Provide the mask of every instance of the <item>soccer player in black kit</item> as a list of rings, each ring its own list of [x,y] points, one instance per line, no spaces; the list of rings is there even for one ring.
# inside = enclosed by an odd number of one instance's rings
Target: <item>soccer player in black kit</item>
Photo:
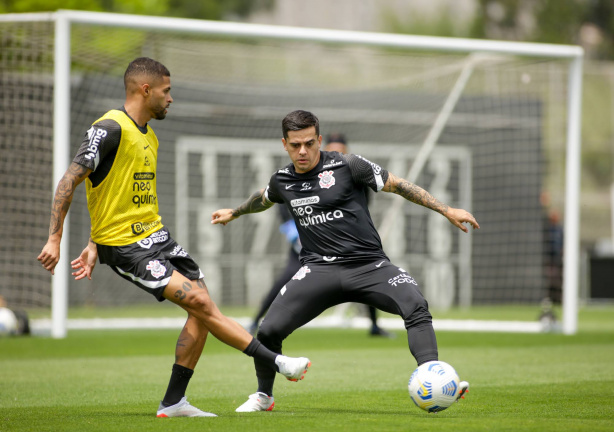
[[[257,338],[272,351],[281,353],[282,341],[296,329],[307,323],[332,306],[347,302],[363,303],[402,317],[407,331],[409,347],[418,365],[438,359],[437,343],[427,302],[419,290],[417,282],[403,269],[391,263],[382,248],[381,240],[371,219],[367,205],[366,190],[392,192],[410,201],[438,212],[464,232],[469,231],[462,223],[469,223],[475,229],[480,227],[470,212],[446,206],[422,188],[390,173],[381,167],[357,155],[320,151],[322,139],[318,118],[310,112],[298,110],[288,114],[282,121],[283,143],[292,163],[273,174],[267,187],[251,195],[246,202],[235,209],[219,209],[212,214],[212,224],[225,224],[245,214],[264,211],[276,203],[286,205],[295,220],[303,247],[300,256],[302,267],[282,289],[272,304],[259,329]],[[237,408],[236,412],[270,411],[274,408],[273,389],[275,373],[255,359],[258,388],[243,405]],[[459,397],[468,389],[468,382],[462,381]]]

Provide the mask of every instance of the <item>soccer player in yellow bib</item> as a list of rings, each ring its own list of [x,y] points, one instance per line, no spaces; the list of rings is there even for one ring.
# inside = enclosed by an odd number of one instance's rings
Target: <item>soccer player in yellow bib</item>
[[[85,180],[89,213],[91,220],[91,238],[80,256],[71,262],[75,279],[91,278],[97,259],[108,265],[120,276],[153,295],[159,301],[167,299],[183,308],[189,315],[177,342],[171,377],[166,393],[158,408],[157,417],[211,417],[216,416],[192,406],[185,397],[185,391],[210,333],[223,342],[266,364],[293,382],[303,378],[311,362],[306,357],[292,358],[272,352],[254,338],[236,322],[223,315],[210,297],[199,267],[182,247],[173,240],[158,213],[158,199],[156,191],[156,171],[159,141],[148,123],[152,119],[163,120],[172,102],[170,72],[164,65],[150,58],[140,57],[131,62],[127,68],[124,77],[126,96],[124,107],[110,111],[94,122],[88,131],[75,157],[57,187],[53,201],[48,240],[38,258],[44,268],[53,274],[60,257],[60,245],[64,221],[77,186]]]

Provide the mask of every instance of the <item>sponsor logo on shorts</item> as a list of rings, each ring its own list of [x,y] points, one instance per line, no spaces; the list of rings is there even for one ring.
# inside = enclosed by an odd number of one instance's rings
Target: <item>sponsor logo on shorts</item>
[[[154,228],[160,224],[160,221],[153,221],[155,222],[148,223],[138,222],[131,225],[131,228],[134,235],[139,235]]]
[[[331,169],[330,171],[325,171],[318,174],[319,179],[320,177],[319,183],[320,187],[324,189],[328,189],[332,187],[335,183],[334,173]]]
[[[184,257],[188,256],[188,254],[181,246],[177,245],[176,245],[173,250],[173,251],[170,252],[170,255],[175,256]]]
[[[304,277],[305,279],[306,274],[311,272],[311,270],[307,267],[309,266],[302,266],[298,271],[292,278],[294,280],[302,280]]]
[[[150,271],[152,275],[156,278],[160,278],[160,277],[164,276],[167,270],[165,266],[161,264],[158,260],[152,260],[154,261],[149,261],[149,263],[146,267],[146,269]]]
[[[161,243],[167,241],[169,237],[168,232],[164,230],[159,231],[152,234],[148,237],[137,242],[142,248],[146,249],[150,249],[154,244]]]
[[[408,274],[404,272],[388,280],[389,284],[395,287],[399,284],[406,284],[404,283],[412,284],[417,286],[417,282]]]

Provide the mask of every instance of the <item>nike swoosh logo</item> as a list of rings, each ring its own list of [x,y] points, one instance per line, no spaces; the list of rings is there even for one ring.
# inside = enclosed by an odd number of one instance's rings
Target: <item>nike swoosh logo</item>
[[[380,262],[379,264],[375,265],[378,269],[384,262],[385,264],[385,261],[384,261]]]
[[[150,147],[149,146],[149,145],[148,145],[144,147],[144,151],[145,150]]]
[[[293,184],[288,184],[290,185],[286,185],[285,188],[286,190],[290,189],[295,185]]]

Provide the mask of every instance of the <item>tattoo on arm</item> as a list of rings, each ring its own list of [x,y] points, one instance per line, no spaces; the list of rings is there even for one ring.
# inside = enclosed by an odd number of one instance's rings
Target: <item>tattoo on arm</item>
[[[201,289],[205,289],[206,291],[206,286],[203,279],[198,279],[196,282],[198,287]]]
[[[191,283],[186,281],[186,282],[183,283],[182,288],[187,292],[191,291],[192,287]]]
[[[273,203],[265,199],[264,194],[264,189],[253,193],[245,202],[235,209],[234,209],[232,213],[234,217],[238,217],[245,214],[262,212],[273,206]]]
[[[71,203],[76,186],[82,182],[89,174],[91,170],[79,164],[72,162],[68,169],[60,181],[56,190],[52,207],[50,224],[49,235],[55,234],[62,230],[63,222]]]
[[[441,202],[435,198],[428,192],[422,188],[401,178],[389,174],[389,181],[385,190],[388,192],[392,192],[397,194],[412,202],[433,210],[443,214],[447,213],[449,206]]]

